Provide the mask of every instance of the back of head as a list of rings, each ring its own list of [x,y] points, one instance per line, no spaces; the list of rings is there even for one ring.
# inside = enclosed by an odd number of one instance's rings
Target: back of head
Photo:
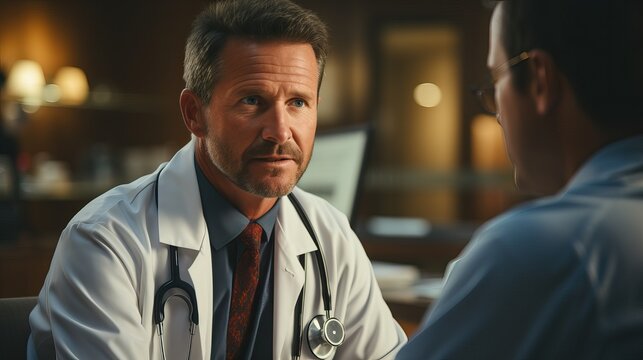
[[[643,132],[643,1],[639,0],[506,0],[499,3],[504,7],[503,40],[508,57],[533,49],[541,49],[550,53],[560,70],[569,81],[581,106],[601,129],[608,132]],[[524,87],[527,81],[525,67],[517,66],[512,69],[517,86]]]
[[[328,50],[328,33],[325,24],[313,13],[287,0],[223,0],[212,4],[197,16],[193,24],[191,33],[187,41],[184,62],[184,78],[187,88],[193,91],[205,102],[209,101],[213,86],[220,76],[221,64],[220,55],[228,37],[238,37],[260,41],[281,40],[310,44],[314,50],[320,73],[320,85]]]

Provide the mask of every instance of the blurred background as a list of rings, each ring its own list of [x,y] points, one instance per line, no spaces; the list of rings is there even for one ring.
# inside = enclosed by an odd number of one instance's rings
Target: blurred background
[[[209,1],[196,0],[168,1],[22,1],[0,0],[0,76],[2,80],[0,142],[0,297],[36,295],[44,278],[59,234],[71,217],[86,203],[109,188],[152,171],[189,140],[178,106],[178,96],[183,87],[182,74],[183,49],[192,19]],[[332,49],[321,94],[319,125],[320,131],[369,124],[373,131],[352,223],[372,259],[402,265],[409,276],[408,284],[416,286],[421,279],[440,278],[448,261],[457,256],[479,224],[527,198],[514,190],[510,164],[506,158],[501,131],[494,118],[484,115],[470,89],[487,78],[486,63],[490,10],[479,0],[296,0],[301,5],[314,11],[330,26]],[[407,294],[406,289],[392,289],[387,296],[395,315],[410,333],[432,299],[431,293]]]

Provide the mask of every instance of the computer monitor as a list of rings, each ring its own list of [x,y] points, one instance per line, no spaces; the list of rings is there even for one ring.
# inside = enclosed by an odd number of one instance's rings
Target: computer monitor
[[[319,132],[316,137],[312,158],[306,172],[300,180],[298,186],[325,199],[346,215],[353,224],[357,198],[361,188],[370,130],[368,126],[362,125],[348,128],[336,129]]]

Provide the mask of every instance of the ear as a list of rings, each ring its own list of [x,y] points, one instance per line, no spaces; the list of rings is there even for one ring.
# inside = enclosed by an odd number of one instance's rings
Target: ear
[[[201,99],[192,91],[188,89],[183,89],[180,95],[180,107],[183,119],[184,122],[189,131],[197,137],[204,137],[206,134],[206,120],[202,110],[203,106]]]
[[[530,75],[531,82],[530,87],[530,91],[533,98],[536,110],[541,115],[547,115],[555,108],[558,103],[561,92],[561,74],[558,69],[550,54],[541,50],[531,50],[529,54],[528,66],[530,67]]]

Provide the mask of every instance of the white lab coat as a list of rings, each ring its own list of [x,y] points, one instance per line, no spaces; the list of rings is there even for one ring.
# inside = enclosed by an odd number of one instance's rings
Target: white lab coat
[[[194,166],[194,139],[176,154],[166,166],[129,184],[117,187],[94,200],[76,215],[62,233],[37,305],[30,317],[31,333],[28,349],[30,359],[35,357],[36,348],[41,358],[57,358],[104,359],[161,359],[160,340],[153,319],[153,302],[156,289],[169,279],[168,245],[178,246],[181,278],[195,287],[200,321],[191,349],[192,359],[210,359],[213,315],[211,250],[208,233],[202,210]],[[344,216],[325,201],[296,188],[295,194],[305,209],[323,247],[332,295],[334,315],[345,324],[346,340],[335,354],[334,359],[392,359],[407,339],[382,298],[367,256]],[[303,322],[307,322],[324,310],[315,262],[309,260],[306,274],[297,256],[317,249],[289,200],[283,198],[275,228],[273,359],[290,359],[293,339],[295,302],[306,280]],[[167,359],[184,359],[188,352],[189,337],[186,305],[180,300],[169,300],[165,308],[164,339]],[[304,339],[302,359],[314,359]],[[158,211],[155,198],[157,171],[161,171],[158,183]]]

